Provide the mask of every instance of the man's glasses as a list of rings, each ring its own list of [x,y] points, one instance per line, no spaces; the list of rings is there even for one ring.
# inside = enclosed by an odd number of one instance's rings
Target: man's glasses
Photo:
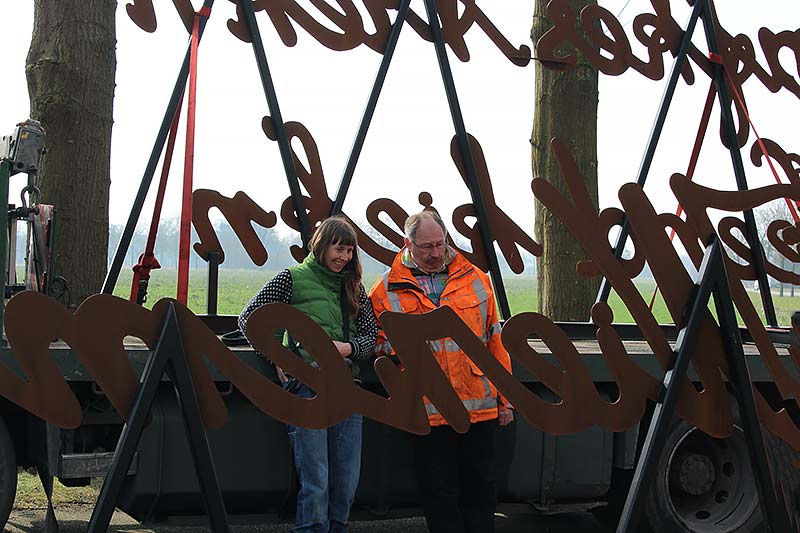
[[[410,242],[423,251],[429,253],[435,250],[441,250],[445,248],[447,244],[445,241],[442,241],[434,243],[427,243],[419,244],[413,241]]]

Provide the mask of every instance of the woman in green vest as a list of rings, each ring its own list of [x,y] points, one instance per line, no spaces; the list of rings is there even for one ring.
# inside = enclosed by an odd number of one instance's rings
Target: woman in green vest
[[[361,281],[361,265],[358,257],[356,234],[351,224],[343,217],[332,217],[323,221],[313,235],[309,245],[310,252],[303,262],[280,272],[261,289],[244,309],[239,318],[239,327],[246,333],[246,322],[251,313],[261,306],[273,302],[287,303],[304,312],[326,332],[341,355],[351,366],[354,377],[358,375],[359,362],[372,356],[378,330],[371,302]],[[361,452],[362,416],[354,413],[346,420],[327,429],[317,430],[288,425],[288,432],[293,449],[296,469],[300,485],[297,503],[295,532],[315,531],[334,532],[347,531],[349,514],[359,478]],[[278,374],[285,389],[302,397],[313,397],[314,393],[308,386],[286,375],[278,368]],[[282,342],[310,364],[315,364],[310,355],[285,332]]]

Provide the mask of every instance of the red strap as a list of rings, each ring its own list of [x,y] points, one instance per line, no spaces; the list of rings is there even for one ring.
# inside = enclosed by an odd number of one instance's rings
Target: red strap
[[[188,101],[186,135],[184,170],[184,179],[182,195],[182,206],[179,235],[179,256],[178,267],[177,300],[186,306],[188,297],[189,263],[189,253],[191,234],[192,206],[192,193],[194,150],[196,98],[198,48],[199,40],[199,28],[200,14],[194,17],[191,42],[189,78],[189,97]]]
[[[154,250],[167,183],[173,155],[183,98],[181,96],[171,125],[161,174],[147,241],[144,253],[140,256],[139,261],[133,268],[133,277],[131,287],[130,300],[139,303],[139,286],[141,281],[149,280],[151,270],[161,268],[161,266],[154,255]]]
[[[713,63],[719,64],[723,66],[724,68],[724,64],[723,59],[721,55],[716,53],[709,53],[708,56],[709,60]]]
[[[724,71],[729,84],[736,99],[756,137],[759,146],[774,176],[776,183],[781,184],[781,180],[774,166],[772,159],[769,154],[750,117],[744,101],[734,82],[730,73],[723,60],[722,56],[718,54],[710,53],[709,58],[711,62],[722,65]],[[795,201],[794,205],[787,196],[784,198],[796,225],[800,221],[800,217],[795,206],[800,207],[800,202]]]
[[[140,304],[144,302],[139,302],[139,286],[141,281],[149,280],[151,270],[162,268],[156,257],[151,253],[142,253],[139,258],[139,262],[133,268],[133,279],[131,289],[130,300]]]
[[[709,53],[708,57],[711,62],[722,66],[729,85],[736,99],[756,137],[759,146],[774,176],[776,183],[781,184],[781,180],[770,156],[749,114],[744,101],[733,80],[722,56],[715,53]],[[704,137],[708,122],[708,118],[715,94],[713,80],[712,82],[707,99],[703,118],[691,159],[687,176],[691,181],[696,164],[700,146],[702,142],[701,132]],[[796,225],[800,223],[800,219],[796,207],[800,207],[800,202],[792,203],[789,198],[783,197]],[[650,310],[652,311],[656,295],[658,291],[657,285],[650,301]],[[670,241],[674,239],[675,231],[673,227],[670,234]],[[679,204],[676,214],[680,216],[682,208]]]
[[[702,146],[707,130],[716,94],[716,92],[713,80],[710,84],[708,93],[692,152],[686,175],[689,180],[692,180]],[[653,311],[654,302],[659,289],[657,284],[649,303],[649,309]],[[679,203],[676,212],[676,216],[680,217],[683,212],[682,207]],[[675,229],[671,227],[670,237],[669,237],[671,243],[674,239],[675,235]]]

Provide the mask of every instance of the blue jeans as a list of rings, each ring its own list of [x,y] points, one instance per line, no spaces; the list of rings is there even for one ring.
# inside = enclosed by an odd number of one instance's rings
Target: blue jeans
[[[300,489],[297,499],[296,522],[293,532],[319,531],[324,532],[347,532],[350,510],[358,483],[360,472],[362,432],[362,415],[354,414],[342,422],[327,429],[315,430],[289,425],[288,434],[294,453],[295,468],[299,479]],[[296,393],[299,397],[312,397],[314,392],[302,383]]]

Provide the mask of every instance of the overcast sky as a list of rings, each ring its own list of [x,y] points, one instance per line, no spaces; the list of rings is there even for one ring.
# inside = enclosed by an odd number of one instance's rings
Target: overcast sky
[[[383,196],[394,199],[409,212],[417,211],[419,191],[430,191],[437,207],[445,211],[469,201],[469,194],[449,156],[449,144],[453,131],[433,47],[405,26],[344,210],[354,218],[363,217],[368,202]],[[269,141],[260,130],[261,118],[268,113],[251,47],[230,34],[225,22],[234,16],[234,5],[223,0],[217,1],[200,49],[195,180],[195,188],[213,188],[228,196],[242,189],[266,209],[277,211],[288,192],[276,142]],[[347,53],[329,51],[298,28],[299,44],[291,48],[282,45],[265,12],[257,14],[284,119],[304,123],[318,143],[330,198],[334,196],[381,56],[363,46]],[[126,16],[124,0],[119,2],[117,21],[117,71],[112,148],[111,222],[125,223],[186,49],[187,36],[170,1],[156,2],[158,27],[153,35],[142,31]],[[526,230],[534,234],[529,142],[533,110],[534,64],[523,68],[512,65],[478,29],[474,28],[465,36],[473,59],[465,64],[450,55],[468,131],[477,137],[485,151],[498,204]],[[632,71],[620,77],[600,76],[599,169],[601,207],[617,204],[616,191],[622,183],[634,180],[666,80],[652,81]],[[708,85],[705,77],[692,87],[680,84],[663,140],[646,187],[659,211],[674,211],[675,203],[665,185],[672,172],[685,172]],[[0,8],[0,33],[3,37],[0,131],[7,134],[30,113],[23,67],[32,28],[33,2],[5,0]],[[756,41],[759,26],[775,31],[798,29],[800,6],[796,0],[772,0],[755,4],[750,0],[726,0],[717,6],[722,25],[732,34],[744,33]],[[796,132],[800,102],[786,90],[772,95],[757,81],[751,80],[743,87],[760,135],[776,140],[788,151],[797,153]],[[477,3],[513,45],[530,45],[533,0],[484,0]],[[723,189],[735,187],[728,156],[719,150],[715,126],[711,127],[695,179]],[[600,0],[600,4],[618,15],[632,41],[631,21],[636,14],[653,10],[647,0]],[[178,212],[182,146],[177,146],[166,213]],[[751,187],[772,182],[767,168],[746,167]],[[684,27],[689,13],[684,1],[671,1],[676,20]],[[797,76],[797,58],[781,56],[787,72]],[[148,200],[140,225],[148,226],[152,203]],[[424,16],[423,0],[413,0],[412,9]],[[696,31],[695,44],[705,50],[702,30]],[[309,0],[298,2],[313,14]]]

